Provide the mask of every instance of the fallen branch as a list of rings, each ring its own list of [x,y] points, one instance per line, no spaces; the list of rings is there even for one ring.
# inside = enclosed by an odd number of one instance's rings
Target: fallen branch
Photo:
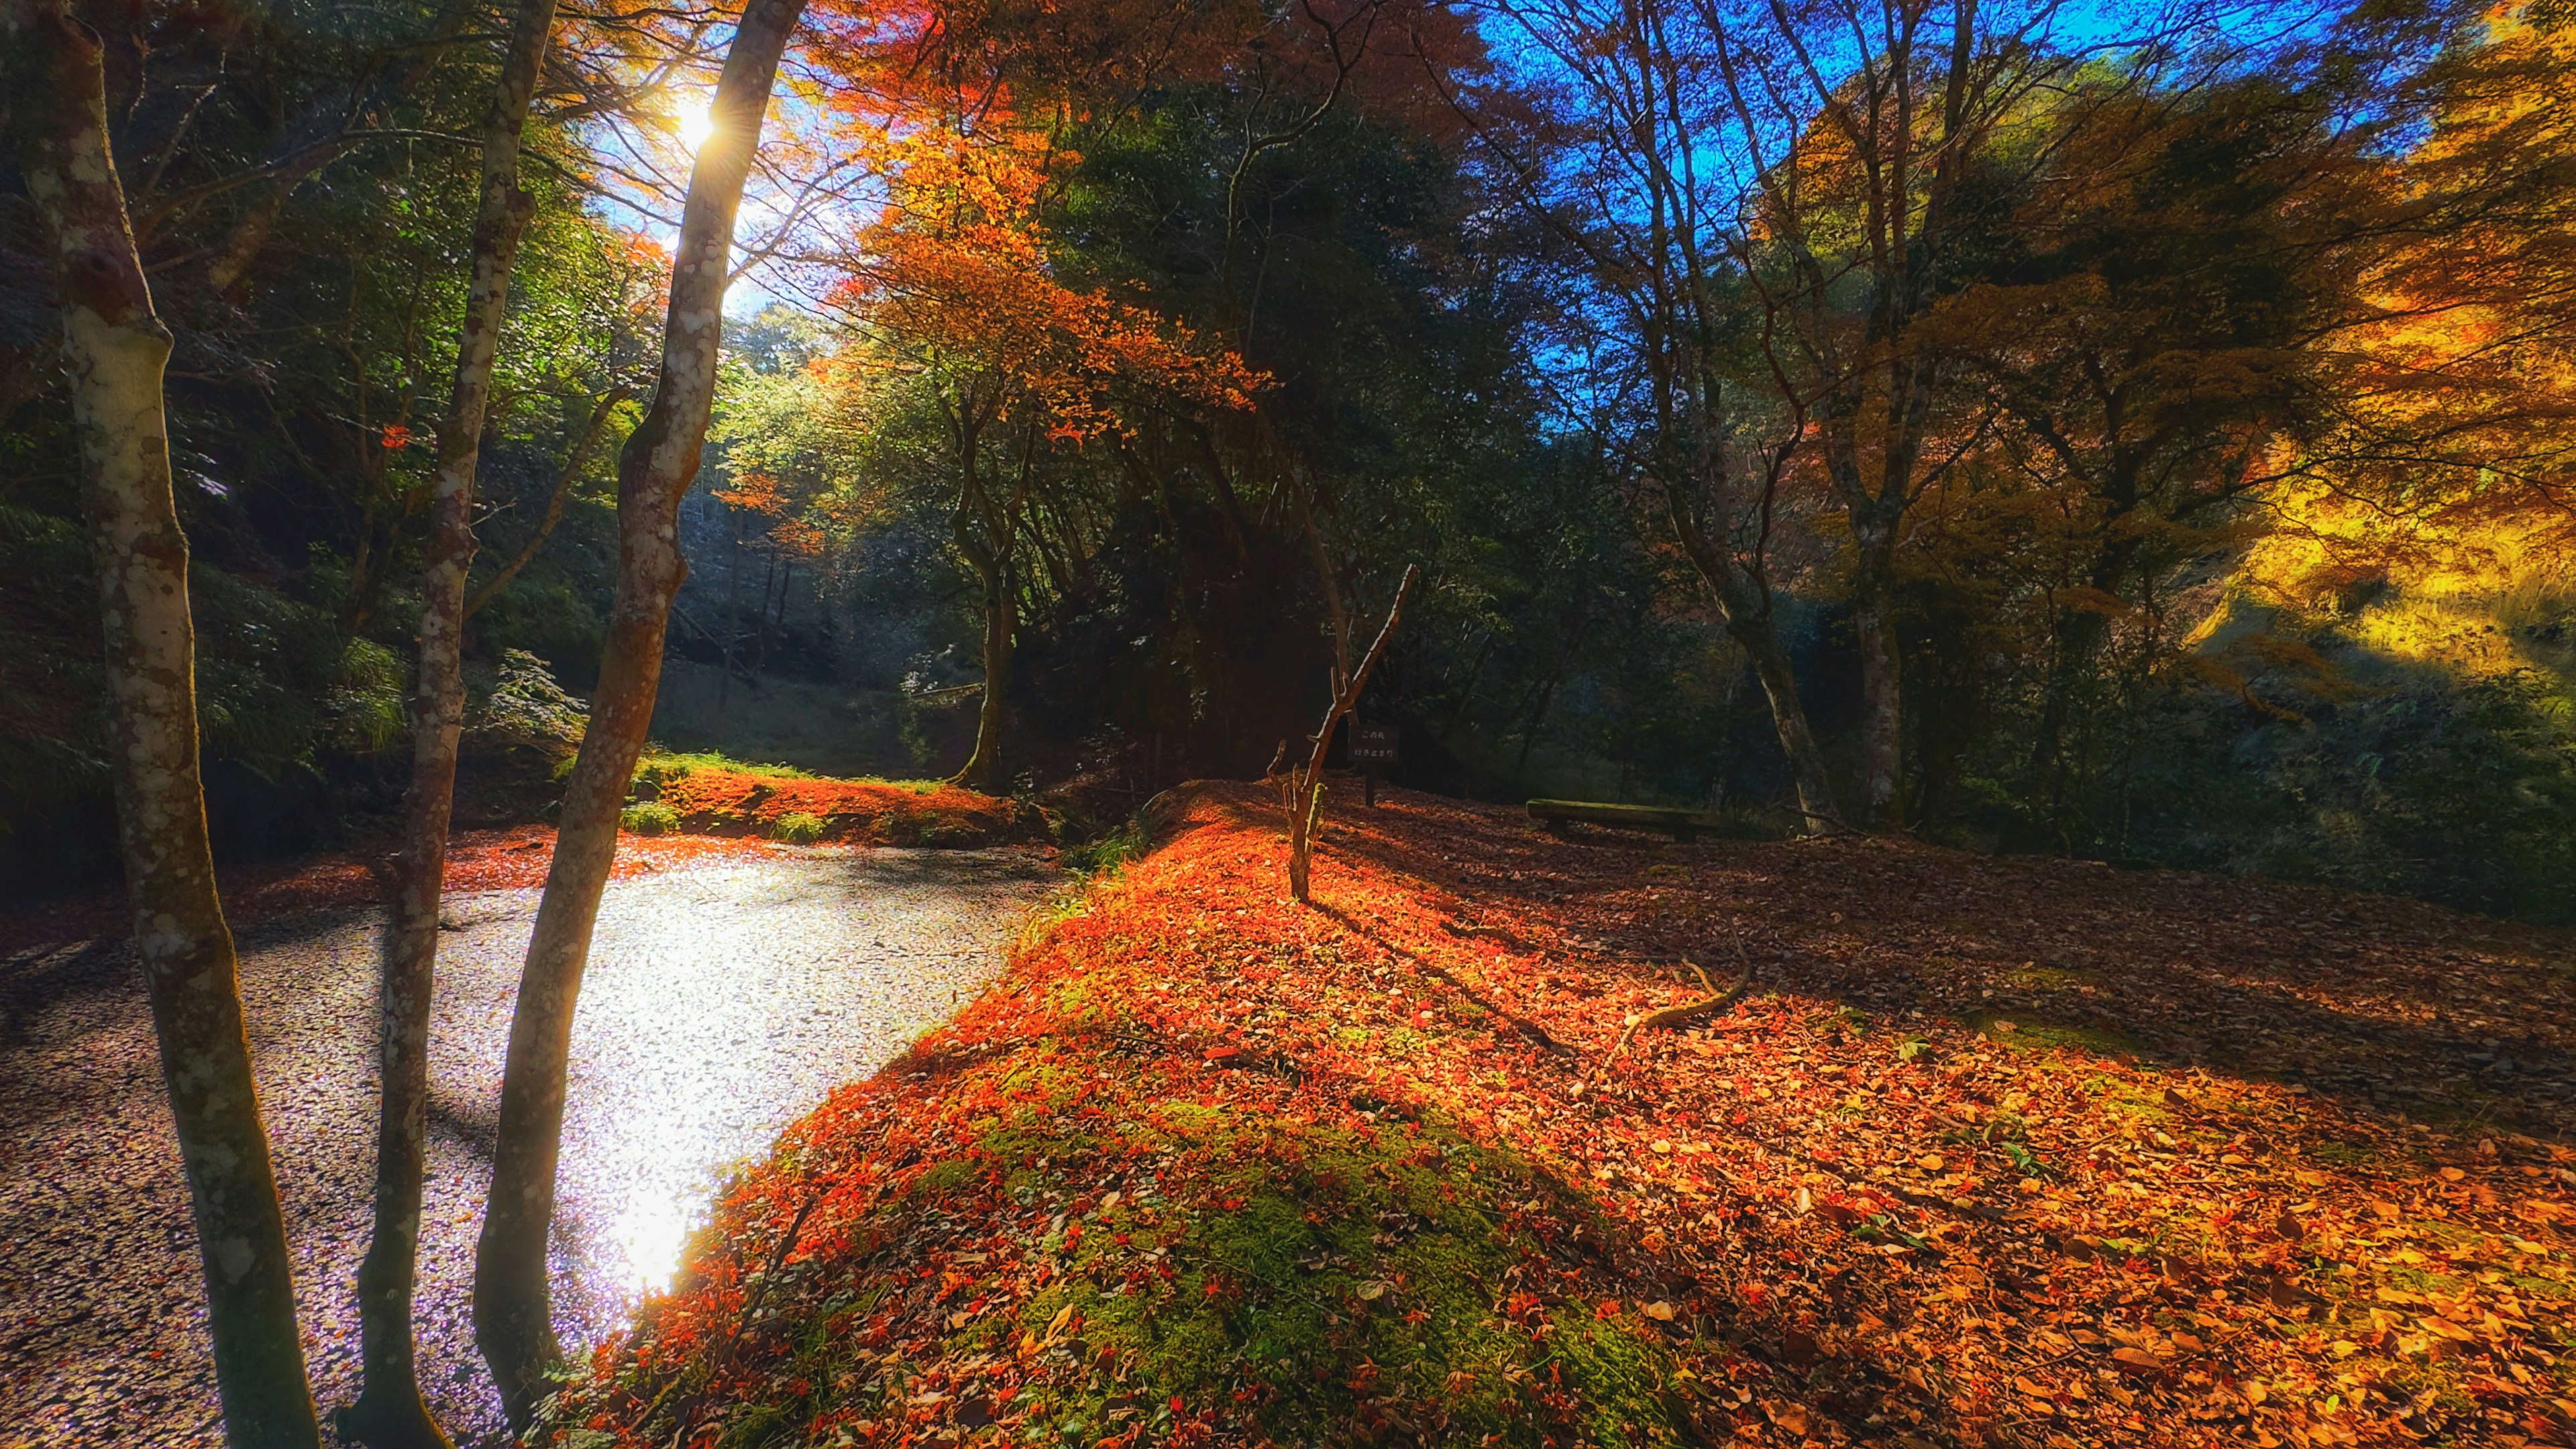
[[[1716,1013],[1740,999],[1749,987],[1754,973],[1749,963],[1736,980],[1722,992],[1717,989],[1703,968],[1685,958],[1683,964],[1690,965],[1711,995],[1698,1001],[1670,1006],[1628,1021],[1616,1043],[1585,1077],[1585,1086],[1589,1084],[1593,1073],[1605,1068],[1624,1051],[1632,1037],[1640,1031],[1669,1028]]]

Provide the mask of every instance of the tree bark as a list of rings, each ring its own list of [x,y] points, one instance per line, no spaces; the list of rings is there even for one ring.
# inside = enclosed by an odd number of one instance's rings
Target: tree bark
[[[716,128],[697,155],[676,250],[659,377],[648,413],[622,449],[619,474],[619,570],[593,711],[567,787],[546,886],[523,968],[505,1066],[492,1187],[478,1247],[474,1292],[475,1339],[497,1382],[510,1424],[524,1430],[563,1360],[551,1324],[546,1259],[554,1202],[571,1025],[596,915],[616,848],[618,817],[652,717],[671,605],[685,572],[676,532],[679,503],[697,471],[711,408],[734,221],[784,46],[802,14],[803,0],[750,0],[738,23],[712,106]]]
[[[1002,570],[979,562],[977,566],[985,604],[985,622],[982,641],[984,680],[979,702],[977,735],[970,757],[952,781],[989,793],[995,791],[1002,768],[1003,697],[1014,652],[1016,627],[1014,591]]]
[[[1864,825],[1884,829],[1898,824],[1902,742],[1901,673],[1891,594],[1894,544],[1893,520],[1877,520],[1867,511],[1855,507],[1855,571],[1852,607],[1863,706],[1860,726],[1861,812]]]
[[[411,1315],[422,1202],[428,1091],[427,1043],[446,855],[464,707],[461,655],[468,576],[475,548],[471,511],[492,375],[515,256],[535,203],[517,184],[521,134],[552,29],[555,0],[524,0],[515,17],[498,82],[482,128],[482,188],[472,240],[469,288],[449,406],[439,425],[414,712],[414,770],[395,873],[394,908],[384,936],[380,1001],[380,1113],[372,1238],[358,1275],[363,1392],[342,1420],[341,1431],[377,1449],[451,1449],[451,1441],[425,1405],[417,1380]]]
[[[1838,820],[1823,756],[1808,720],[1786,651],[1782,648],[1758,580],[1749,578],[1707,535],[1681,486],[1668,484],[1667,508],[1685,550],[1717,605],[1725,629],[1745,651],[1765,692],[1776,734],[1788,764],[1806,831],[1816,832],[1831,828]]]
[[[28,193],[52,244],[61,313],[62,349],[82,461],[83,504],[98,564],[120,840],[131,910],[205,1272],[216,1376],[229,1442],[237,1449],[318,1449],[320,1433],[297,1329],[291,1263],[245,1035],[233,942],[220,908],[205,821],[200,774],[187,549],[173,497],[163,386],[172,337],[155,314],[110,148],[99,40],[48,0],[11,0],[0,8],[0,66]]]
[[[978,469],[982,418],[971,395],[961,402],[953,423],[961,470],[958,502],[952,517],[952,539],[977,575],[985,610],[982,653],[985,680],[979,702],[977,736],[968,760],[950,781],[990,793],[1003,783],[1002,745],[1004,696],[1016,641],[1016,547],[1031,485],[1036,439],[1033,429],[1024,440],[1020,476],[1006,504],[996,499]]]

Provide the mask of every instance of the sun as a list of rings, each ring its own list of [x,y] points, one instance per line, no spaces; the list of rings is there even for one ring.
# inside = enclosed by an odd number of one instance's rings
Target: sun
[[[684,104],[676,114],[677,133],[684,147],[693,155],[700,150],[713,133],[715,126],[710,103],[701,101]]]

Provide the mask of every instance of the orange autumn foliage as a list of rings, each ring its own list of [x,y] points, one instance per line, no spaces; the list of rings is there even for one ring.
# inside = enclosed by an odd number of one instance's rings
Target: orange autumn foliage
[[[1144,393],[1198,407],[1225,410],[1245,408],[1267,380],[1229,351],[1210,348],[1189,330],[1147,309],[1067,284],[1056,276],[1046,252],[1041,214],[1057,175],[1080,159],[1042,131],[988,116],[979,125],[936,125],[876,133],[892,181],[884,215],[860,238],[864,265],[836,291],[835,302],[892,338],[917,364],[996,380],[1005,396],[1000,415],[1040,414],[1050,437],[1077,441],[1124,429],[1115,405],[1122,394]]]
[[[656,797],[679,814],[683,830],[717,836],[771,833],[788,815],[809,815],[823,822],[822,840],[845,843],[970,847],[1044,838],[1043,822],[1017,802],[943,784],[933,787],[842,779],[785,777],[701,766],[657,782]]]
[[[663,1443],[727,1417],[767,1414],[818,1441],[1028,1443],[1085,1401],[1178,1443],[1292,1442],[1326,1413],[1344,1443],[1403,1424],[1431,1443],[1463,1403],[1514,1392],[1529,1443],[1583,1441],[1605,1401],[1547,1367],[1602,1348],[1580,1325],[1657,1346],[1663,1390],[1603,1442],[1998,1442],[2025,1430],[2089,1446],[2555,1441],[2570,1414],[2552,1348],[2570,1326],[2568,1149],[2554,1144],[2570,1109],[2546,1090],[2503,1088],[2468,1119],[2411,1125],[2372,1099],[2448,1100],[2420,1025],[2437,1019],[2576,1036],[2548,973],[2566,933],[2478,922],[2412,903],[2076,862],[1985,858],[1889,841],[1674,844],[1613,832],[1550,840],[1516,812],[1396,791],[1327,838],[1311,911],[1281,899],[1279,807],[1258,785],[1184,786],[1161,811],[1165,844],[1027,947],[995,989],[876,1078],[837,1093],[722,1202],[676,1293],[650,1304],[567,1397],[573,1420],[619,1444]],[[1387,1181],[1412,1171],[1496,1223],[1517,1263],[1474,1289],[1508,1327],[1446,1381],[1346,1351],[1439,1300],[1424,1280],[1344,1282],[1320,1255],[1248,1281],[1191,1249],[1191,1225],[1222,1221],[1265,1183],[1323,1183],[1318,1132],[1369,1145]],[[1168,1420],[1150,1413],[1174,1366],[1112,1320],[1215,1325],[1308,1294],[1348,1329],[1310,1361],[1270,1363],[1255,1342],[1223,1346]],[[1750,975],[1743,997],[1670,1031],[1629,1025],[1708,990],[1680,958]]]

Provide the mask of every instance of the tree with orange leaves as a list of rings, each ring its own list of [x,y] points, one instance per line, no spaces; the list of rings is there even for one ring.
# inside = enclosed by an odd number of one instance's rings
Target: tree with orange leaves
[[[963,90],[945,117],[874,135],[887,160],[889,199],[879,220],[864,233],[836,301],[877,345],[839,363],[846,382],[864,388],[878,371],[908,376],[923,386],[938,412],[954,477],[950,543],[975,576],[981,594],[984,678],[976,744],[955,780],[990,790],[1002,784],[1003,703],[1016,638],[1021,549],[1043,453],[1129,432],[1133,408],[1215,412],[1244,409],[1265,380],[1230,352],[1208,347],[1188,330],[1146,309],[1061,280],[1048,254],[1043,217],[1057,178],[1080,158],[1059,144],[1055,130],[1012,117],[999,104],[969,105]]]

